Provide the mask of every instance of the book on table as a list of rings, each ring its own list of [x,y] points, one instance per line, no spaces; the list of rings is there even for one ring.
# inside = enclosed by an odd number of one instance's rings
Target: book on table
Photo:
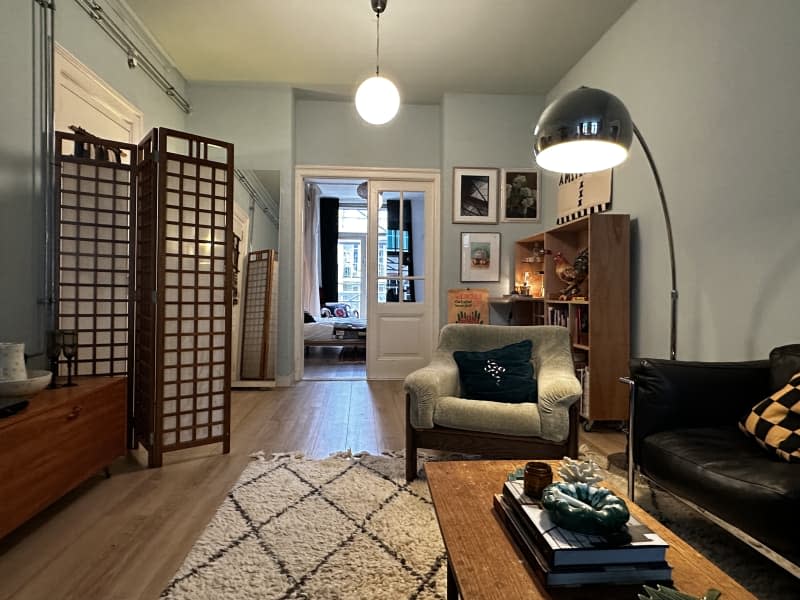
[[[672,569],[666,562],[629,563],[625,564],[599,563],[584,565],[571,565],[556,567],[549,562],[542,553],[539,546],[526,531],[517,512],[512,506],[513,501],[498,493],[494,498],[494,508],[514,540],[536,574],[546,586],[566,586],[600,584],[621,585],[640,585],[644,583],[671,583]]]
[[[541,503],[525,495],[522,480],[505,481],[503,493],[510,507],[518,517],[519,524],[535,542],[549,564],[555,567],[574,565],[664,563],[668,544],[657,534],[631,516],[626,527],[620,534],[610,537],[578,533],[557,526],[551,519],[548,511],[542,507]]]

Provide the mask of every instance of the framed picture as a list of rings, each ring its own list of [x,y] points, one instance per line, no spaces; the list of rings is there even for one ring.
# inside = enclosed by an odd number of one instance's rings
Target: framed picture
[[[541,212],[539,170],[531,168],[523,168],[519,169],[505,169],[501,170],[500,185],[501,204],[500,209],[500,220],[504,222],[541,222]]]
[[[461,232],[461,282],[500,282],[500,233],[473,233]]]
[[[454,171],[453,194],[453,223],[497,223],[497,192],[498,186],[497,177],[498,169],[472,168],[457,168]]]

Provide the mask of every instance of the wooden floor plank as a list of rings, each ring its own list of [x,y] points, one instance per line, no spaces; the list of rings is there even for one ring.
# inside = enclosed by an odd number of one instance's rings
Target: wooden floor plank
[[[156,599],[175,572],[248,462],[252,453],[262,449],[268,456],[274,452],[298,451],[317,459],[338,450],[366,451],[377,455],[385,450],[401,450],[404,445],[404,399],[401,381],[366,382],[362,380],[303,381],[291,388],[239,391],[232,393],[232,426],[231,453],[222,456],[220,444],[165,454],[163,468],[147,469],[145,452],[138,451],[112,464],[112,478],[94,477],[4,539],[0,541],[0,600],[81,599],[123,600]],[[612,440],[611,445],[620,452],[625,445]]]

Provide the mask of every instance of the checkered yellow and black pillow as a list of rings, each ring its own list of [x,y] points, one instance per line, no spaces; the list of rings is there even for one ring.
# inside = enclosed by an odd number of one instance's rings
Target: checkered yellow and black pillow
[[[800,462],[800,371],[790,378],[789,383],[772,395],[756,404],[746,418],[739,423],[740,430],[751,436],[762,446],[786,461],[793,462]]]

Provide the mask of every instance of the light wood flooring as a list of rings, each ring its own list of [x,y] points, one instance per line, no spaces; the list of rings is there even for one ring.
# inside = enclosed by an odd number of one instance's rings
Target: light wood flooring
[[[89,600],[156,599],[176,570],[255,451],[273,452],[298,451],[310,457],[323,457],[340,450],[378,452],[404,448],[404,400],[401,382],[336,381],[304,381],[291,388],[233,393],[231,454],[221,455],[219,445],[166,454],[162,469],[147,469],[142,451],[113,463],[109,480],[97,475],[0,542],[0,600]],[[625,442],[620,432],[597,430],[583,436],[608,453],[622,451]]]

